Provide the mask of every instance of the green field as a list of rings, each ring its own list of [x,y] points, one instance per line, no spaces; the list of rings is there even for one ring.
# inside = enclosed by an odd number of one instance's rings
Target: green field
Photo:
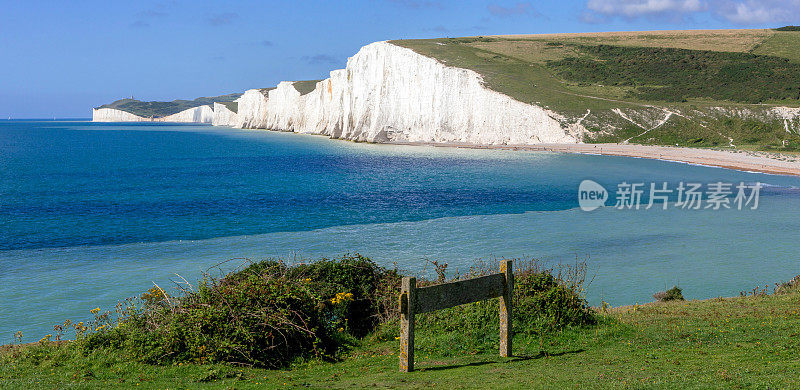
[[[701,147],[736,147],[764,150],[796,151],[800,146],[800,124],[779,118],[770,110],[774,106],[800,107],[800,32],[767,30],[698,30],[694,31],[667,31],[530,35],[401,40],[391,42],[439,60],[446,65],[471,69],[480,74],[488,87],[523,102],[541,105],[564,116],[569,124],[580,119],[589,132],[584,142],[623,142]]]

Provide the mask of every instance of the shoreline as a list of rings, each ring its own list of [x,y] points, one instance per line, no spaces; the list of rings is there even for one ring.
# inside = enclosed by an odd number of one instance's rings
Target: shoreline
[[[642,145],[630,144],[552,144],[520,145],[481,145],[462,143],[404,142],[393,142],[387,144],[462,148],[471,149],[486,149],[528,151],[538,151],[643,158],[730,169],[748,172],[794,176],[800,176],[800,157],[776,154],[782,156],[785,160],[769,157],[766,152],[757,152],[741,150],[729,151],[683,147]]]

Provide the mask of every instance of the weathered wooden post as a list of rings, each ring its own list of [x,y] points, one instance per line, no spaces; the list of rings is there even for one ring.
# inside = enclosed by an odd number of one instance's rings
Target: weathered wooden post
[[[401,287],[401,293],[399,297],[400,325],[400,361],[399,368],[401,372],[410,372],[414,370],[414,347],[415,315],[444,309],[489,299],[499,298],[500,350],[500,355],[504,357],[513,356],[512,347],[513,332],[512,327],[512,306],[514,278],[513,273],[513,260],[505,260],[500,265],[500,272],[483,276],[425,287],[417,288],[415,277],[403,277]]]
[[[513,356],[512,347],[513,334],[512,323],[513,316],[512,311],[513,287],[514,283],[513,260],[505,260],[501,265],[500,270],[506,280],[503,286],[503,293],[500,299],[499,313],[500,329],[499,333],[500,337],[500,356],[505,357]]]
[[[414,339],[415,317],[416,295],[416,279],[413,277],[404,277],[402,280],[400,300],[399,304],[401,317],[400,330],[400,372],[410,372],[414,370]]]

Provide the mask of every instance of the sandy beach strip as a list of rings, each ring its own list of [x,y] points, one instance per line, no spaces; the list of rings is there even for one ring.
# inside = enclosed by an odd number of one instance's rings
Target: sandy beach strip
[[[734,150],[729,151],[681,147],[640,145],[626,144],[548,144],[526,145],[480,145],[453,143],[402,142],[396,144],[467,148],[478,149],[490,149],[557,152],[645,158],[702,165],[773,174],[800,176],[800,157],[775,153]]]

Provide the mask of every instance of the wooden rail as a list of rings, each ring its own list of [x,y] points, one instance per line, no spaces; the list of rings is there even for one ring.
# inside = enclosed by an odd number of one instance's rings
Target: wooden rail
[[[400,339],[400,372],[410,372],[414,370],[414,338],[415,314],[430,312],[479,301],[495,298],[500,298],[499,320],[500,328],[500,356],[507,357],[512,356],[512,312],[513,280],[513,260],[507,260],[501,263],[500,273],[464,280],[427,287],[416,288],[416,278],[410,277],[402,278],[401,293],[399,299],[399,304],[401,316],[400,325],[401,330]]]

